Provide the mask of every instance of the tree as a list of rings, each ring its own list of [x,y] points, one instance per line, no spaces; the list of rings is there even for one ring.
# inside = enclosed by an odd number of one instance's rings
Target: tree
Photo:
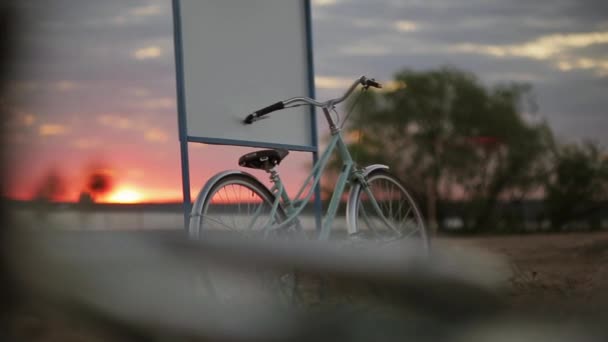
[[[42,180],[38,185],[35,191],[34,200],[40,202],[54,202],[58,201],[64,197],[66,192],[66,187],[64,178],[55,170],[49,170],[44,176]]]
[[[474,230],[486,230],[499,198],[528,192],[538,184],[538,169],[542,169],[540,160],[547,147],[551,145],[552,137],[546,123],[533,124],[524,119],[522,112],[527,109],[535,110],[530,86],[516,83],[488,87],[482,84],[473,74],[450,67],[445,67],[437,70],[423,71],[403,70],[394,77],[396,86],[382,92],[367,92],[361,98],[346,129],[347,135],[358,137],[351,140],[349,147],[360,163],[383,163],[390,166],[393,173],[412,189],[422,203],[431,226],[439,224],[440,204],[445,200],[470,199],[466,217],[466,226]]]
[[[567,145],[561,146],[555,150],[552,156],[553,160],[553,167],[546,183],[546,197],[545,201],[553,230],[560,230],[565,228],[569,222],[580,221],[582,217],[593,218],[592,213],[598,210],[599,201],[608,200],[608,159],[597,144],[587,142],[581,145]],[[599,222],[590,222],[591,229],[600,227]]]
[[[35,190],[33,201],[35,205],[35,214],[38,220],[46,220],[51,209],[53,202],[57,202],[64,199],[66,192],[65,179],[55,170],[48,170]]]

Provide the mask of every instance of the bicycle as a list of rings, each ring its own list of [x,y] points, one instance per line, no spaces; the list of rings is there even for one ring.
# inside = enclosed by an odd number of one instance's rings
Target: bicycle
[[[346,210],[347,233],[351,237],[387,242],[413,237],[419,238],[426,252],[428,248],[429,239],[420,210],[403,184],[388,171],[388,166],[376,164],[361,168],[356,165],[341,135],[342,129],[349,115],[342,120],[332,118],[331,111],[337,112],[334,106],[345,101],[359,85],[365,90],[383,87],[373,79],[362,76],[353,83],[342,97],[322,102],[306,97],[296,97],[276,103],[247,115],[243,123],[252,124],[273,112],[286,108],[309,105],[321,108],[330,128],[331,140],[293,200],[287,193],[279,175],[277,168],[289,152],[281,149],[263,150],[245,154],[239,160],[239,166],[267,171],[273,186],[270,190],[251,174],[238,170],[231,170],[218,173],[209,180],[200,191],[194,203],[190,217],[189,236],[196,239],[203,237],[203,230],[246,233],[261,233],[267,236],[278,233],[302,230],[302,225],[298,217],[311,199],[332,154],[337,149],[343,164],[327,209],[319,236],[319,240],[328,240],[335,217],[347,184],[350,188]]]

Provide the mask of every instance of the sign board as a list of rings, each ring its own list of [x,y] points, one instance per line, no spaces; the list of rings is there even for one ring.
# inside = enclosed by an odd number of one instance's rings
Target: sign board
[[[188,154],[188,143],[198,143],[275,148],[313,152],[313,159],[317,159],[317,136],[314,109],[307,107],[290,108],[273,113],[268,120],[261,120],[251,125],[245,125],[241,122],[248,114],[279,101],[301,96],[314,97],[314,74],[312,56],[310,0],[173,0],[174,34],[178,109],[185,215],[187,221],[191,203]],[[321,198],[317,189],[317,199]]]
[[[189,141],[220,144],[248,146],[273,146],[284,145],[290,149],[314,151],[316,143],[310,108],[305,107],[289,109],[274,113],[270,119],[257,122],[253,125],[244,126],[241,121],[247,114],[279,101],[298,96],[311,96],[311,63],[309,53],[309,19],[307,2],[300,0],[259,0],[253,1],[231,0],[178,0],[174,15],[180,25],[178,29],[181,59],[179,65],[181,77],[178,81],[183,93],[182,102],[186,134]]]

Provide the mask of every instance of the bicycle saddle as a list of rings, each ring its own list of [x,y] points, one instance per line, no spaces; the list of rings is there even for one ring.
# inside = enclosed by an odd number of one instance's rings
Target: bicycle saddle
[[[239,158],[239,166],[246,167],[256,169],[266,170],[267,171],[271,169],[275,166],[280,164],[280,163],[289,153],[289,151],[284,149],[279,149],[275,150],[262,150],[246,154]]]

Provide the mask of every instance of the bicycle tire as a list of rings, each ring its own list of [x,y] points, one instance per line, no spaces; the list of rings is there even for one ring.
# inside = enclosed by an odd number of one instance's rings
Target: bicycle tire
[[[207,184],[197,199],[191,214],[189,229],[189,237],[197,239],[203,238],[204,231],[229,231],[246,235],[260,233],[260,229],[267,225],[270,213],[275,197],[268,188],[251,175],[244,173],[232,173],[211,180],[212,184]],[[275,218],[282,221],[286,216],[279,205]],[[261,219],[251,223],[252,218],[248,218],[258,211],[258,215],[265,216]]]
[[[371,171],[367,176],[367,186],[371,191],[390,226],[380,216],[373,206],[363,185],[359,184],[352,188],[353,193],[348,204],[347,211],[348,227],[350,236],[374,241],[387,242],[413,237],[419,239],[422,243],[422,248],[427,253],[429,249],[429,236],[421,213],[415,201],[400,180],[384,169]]]
[[[228,230],[232,233],[240,234],[239,238],[246,237],[263,238],[269,236],[273,237],[279,232],[273,231],[270,235],[262,229],[267,226],[271,210],[275,197],[270,190],[250,174],[238,172],[229,173],[212,178],[198,196],[192,211],[189,228],[189,237],[196,239],[203,239],[208,232],[214,230]],[[231,298],[244,296],[243,289],[255,287],[255,283],[262,281],[267,293],[274,297],[284,304],[290,304],[293,300],[296,285],[295,274],[291,272],[278,272],[263,270],[249,270],[257,276],[257,280],[250,277],[243,276],[244,281],[227,281],[232,277],[239,277],[221,271],[214,274],[205,274],[204,286],[215,297],[227,300]],[[248,214],[253,210],[261,210],[262,219],[257,221],[260,224],[251,224]],[[279,205],[274,220],[278,223],[282,222],[287,216]],[[246,209],[245,214],[238,213],[239,209]],[[244,193],[254,198],[243,198]],[[239,203],[243,200],[248,200],[246,204]],[[227,285],[236,287],[230,290]],[[237,191],[237,187],[243,188]]]

